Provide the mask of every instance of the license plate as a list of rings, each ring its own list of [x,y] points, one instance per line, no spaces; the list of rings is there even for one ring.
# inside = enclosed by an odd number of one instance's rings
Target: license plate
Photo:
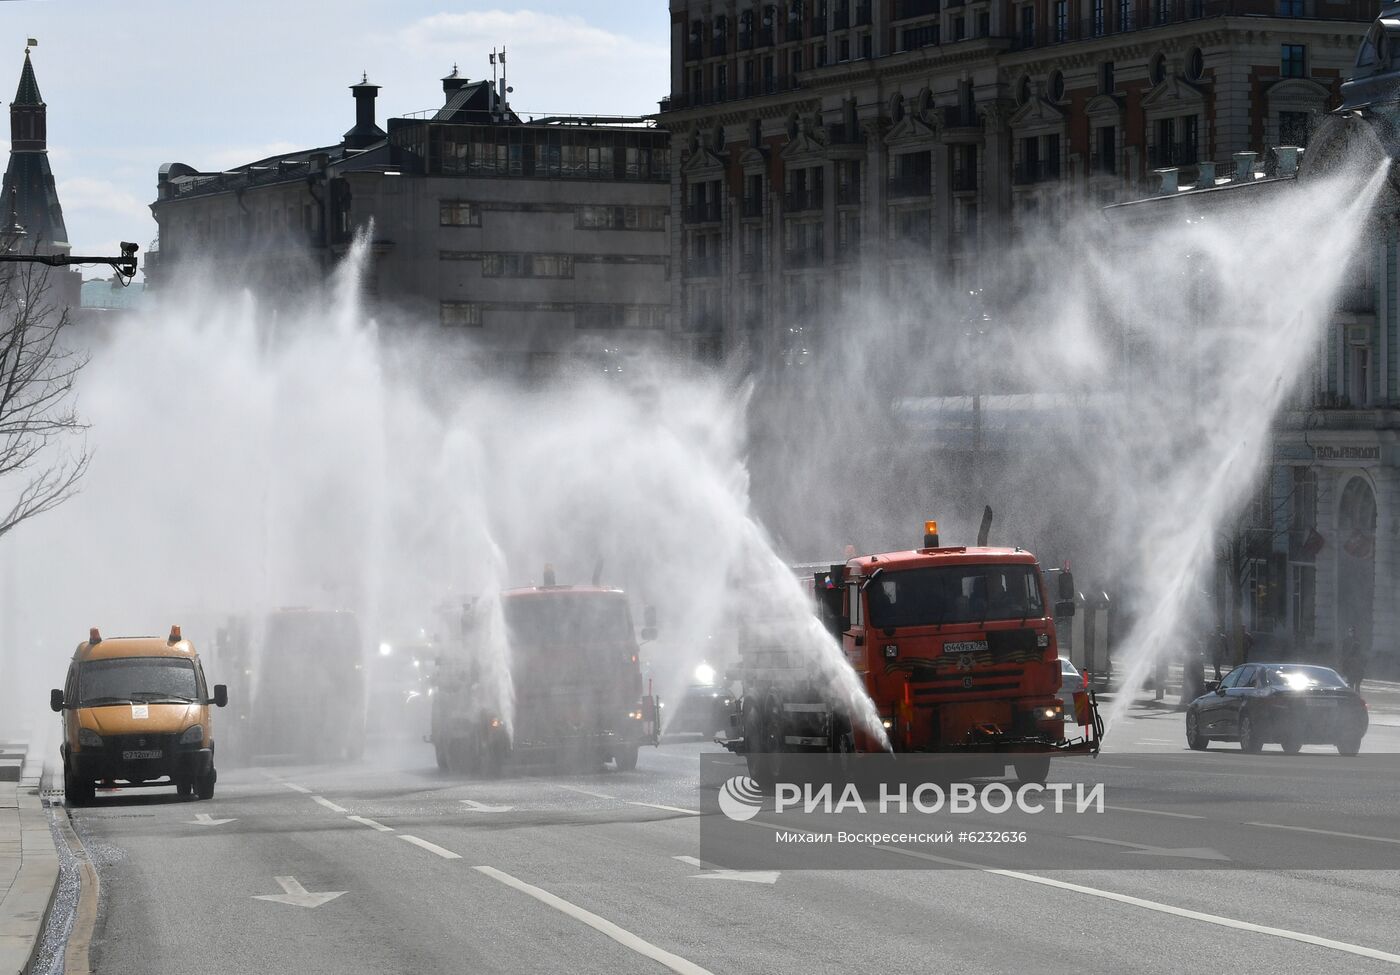
[[[123,752],[123,756],[124,760],[141,760],[158,759],[163,756],[162,750],[156,749],[150,749],[146,750],[127,750]]]
[[[943,653],[973,653],[986,651],[988,647],[986,640],[980,641],[962,641],[948,642],[943,645]]]

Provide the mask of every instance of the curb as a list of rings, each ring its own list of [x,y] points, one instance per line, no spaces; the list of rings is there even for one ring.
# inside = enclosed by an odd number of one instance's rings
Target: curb
[[[43,931],[53,904],[59,878],[59,860],[45,807],[38,792],[43,766],[36,756],[30,756],[18,783],[0,783],[0,854],[18,863],[11,885],[0,896],[0,975],[25,975],[31,968],[42,942]]]

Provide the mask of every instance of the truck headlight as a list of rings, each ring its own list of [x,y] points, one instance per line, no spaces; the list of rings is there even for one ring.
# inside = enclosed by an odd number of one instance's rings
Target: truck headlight
[[[202,726],[198,725],[194,725],[184,731],[178,742],[183,745],[194,744],[202,744],[204,736],[204,732]]]
[[[716,673],[715,669],[706,663],[701,663],[695,669],[693,673],[694,680],[699,684],[706,685],[713,684],[715,679]]]
[[[78,730],[78,743],[80,747],[102,748],[104,743],[102,737],[95,731],[89,728],[83,727]]]

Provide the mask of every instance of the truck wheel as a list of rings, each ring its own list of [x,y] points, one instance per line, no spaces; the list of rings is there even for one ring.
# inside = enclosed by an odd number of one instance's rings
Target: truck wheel
[[[776,776],[772,768],[771,756],[758,753],[751,753],[746,755],[746,759],[749,776],[765,791],[772,791],[776,781]]]
[[[638,759],[638,745],[625,745],[618,748],[613,757],[618,772],[636,770]]]
[[[217,771],[211,767],[208,773],[197,777],[194,784],[197,797],[201,800],[213,799],[217,777]]]
[[[177,795],[181,797],[188,797],[192,794],[194,785],[193,780],[186,778],[182,778],[175,781]]]
[[[1018,781],[1023,784],[1031,784],[1044,785],[1048,778],[1051,760],[1050,755],[1034,755],[1016,759],[1012,764]]]

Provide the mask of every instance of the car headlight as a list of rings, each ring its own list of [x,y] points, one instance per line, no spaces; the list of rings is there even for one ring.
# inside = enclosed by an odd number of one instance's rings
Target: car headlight
[[[83,727],[78,730],[78,743],[80,747],[102,748],[104,743],[102,737],[95,731],[89,728]]]
[[[202,726],[198,725],[194,725],[184,731],[179,740],[179,744],[202,744],[204,736],[204,732]]]
[[[714,668],[706,663],[701,663],[695,669],[693,673],[694,680],[699,684],[711,684],[715,681],[716,672]]]

